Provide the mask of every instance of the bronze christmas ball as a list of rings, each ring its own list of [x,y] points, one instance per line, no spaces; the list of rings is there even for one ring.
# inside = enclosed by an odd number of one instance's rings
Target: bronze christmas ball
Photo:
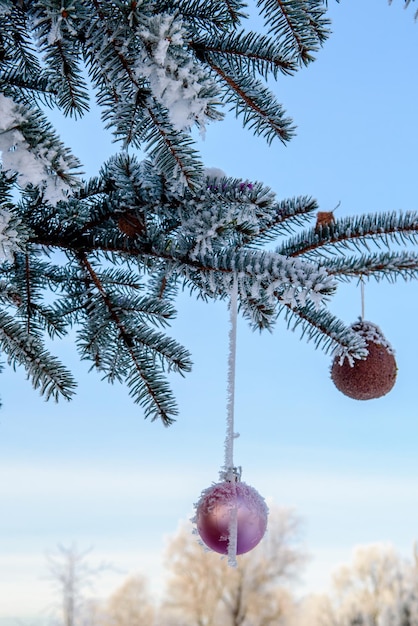
[[[342,360],[338,355],[334,358],[331,370],[331,378],[338,389],[348,397],[359,400],[367,400],[379,398],[387,394],[393,387],[396,381],[397,367],[393,350],[378,327],[374,324],[362,320],[352,325],[352,329],[357,332],[365,338],[368,354],[364,359],[356,359],[352,361],[347,357]]]

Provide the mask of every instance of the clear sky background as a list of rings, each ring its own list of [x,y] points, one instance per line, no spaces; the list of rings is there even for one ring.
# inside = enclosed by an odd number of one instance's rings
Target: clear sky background
[[[157,590],[161,579],[161,558],[168,538],[190,516],[202,490],[218,479],[225,433],[228,314],[225,303],[204,304],[184,295],[179,299],[179,313],[171,332],[193,352],[194,371],[184,379],[171,378],[180,407],[178,422],[170,428],[144,420],[140,408],[132,403],[125,388],[105,384],[78,359],[70,337],[54,348],[78,375],[78,397],[70,403],[45,403],[26,381],[24,373],[6,369],[0,376],[2,405],[0,416],[0,624],[13,617],[44,617],[53,599],[44,553],[74,542],[81,549],[92,547],[92,561],[110,560],[117,568],[104,576],[95,591],[104,596],[131,572],[146,572]],[[239,321],[236,393],[236,428],[242,436],[236,441],[235,462],[243,467],[243,479],[275,505],[294,508],[303,520],[303,537],[311,558],[303,579],[302,593],[327,588],[332,570],[350,557],[353,546],[373,542],[391,542],[407,556],[418,536],[418,481],[417,338],[418,287],[417,283],[377,284],[367,284],[365,318],[379,325],[395,349],[399,370],[394,391],[378,401],[358,402],[345,397],[334,387],[329,375],[330,359],[279,321],[274,333],[256,334]],[[226,122],[210,126],[201,148],[207,166],[222,168],[228,175],[265,182],[282,198],[306,194],[316,197],[323,211],[331,210],[339,203],[338,216],[381,211],[417,210],[418,90],[417,84],[418,24],[413,20],[414,4],[405,11],[401,0],[389,7],[385,0],[330,0],[333,33],[315,63],[292,78],[281,78],[273,87],[298,126],[298,136],[285,148],[278,142],[269,147],[229,116]],[[81,122],[59,121],[62,137],[82,160],[91,175],[114,150],[93,112]],[[360,288],[355,284],[342,286],[329,307],[349,324],[361,314]]]

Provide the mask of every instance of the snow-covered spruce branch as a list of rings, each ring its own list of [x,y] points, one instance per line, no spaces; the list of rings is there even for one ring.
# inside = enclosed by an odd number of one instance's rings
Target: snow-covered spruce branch
[[[342,218],[327,226],[304,231],[298,235],[288,240],[277,248],[278,253],[293,257],[303,256],[319,260],[323,255],[332,254],[336,251],[343,253],[348,250],[369,253],[369,244],[374,242],[377,247],[384,245],[387,249],[394,245],[407,245],[418,243],[418,212],[399,212],[368,214]]]
[[[137,32],[144,49],[144,54],[137,64],[136,72],[147,79],[154,97],[167,111],[173,128],[177,131],[189,130],[195,124],[204,131],[206,122],[224,117],[218,110],[220,103],[220,93],[219,86],[187,48],[192,33],[183,21],[180,14],[163,13],[144,20]]]
[[[59,10],[50,5],[45,6],[41,3],[35,3],[29,15],[29,21],[36,44],[42,58],[42,67],[46,66],[49,86],[55,95],[56,104],[62,110],[65,115],[72,115],[76,118],[89,110],[89,92],[84,78],[81,64],[82,58],[81,44],[78,33],[82,16],[86,16],[86,11],[81,8],[76,19],[70,7],[61,6]]]
[[[314,0],[308,5],[300,0],[276,4],[269,2],[259,3],[270,34],[264,35],[245,31],[245,3],[236,0],[216,3],[197,0],[169,1],[162,5],[153,3],[110,3],[100,0],[68,2],[21,1],[1,6],[0,30],[11,28],[17,35],[12,37],[0,69],[0,90],[16,102],[29,102],[30,92],[56,106],[69,115],[83,115],[89,106],[89,86],[84,74],[86,69],[104,120],[117,141],[152,152],[160,172],[187,185],[196,185],[195,171],[200,173],[202,165],[188,132],[196,125],[203,133],[206,123],[223,118],[222,107],[232,103],[247,126],[270,141],[276,136],[286,142],[291,135],[292,123],[272,93],[256,76],[260,76],[264,81],[280,72],[296,71],[300,59],[309,59],[327,35],[323,1]],[[23,185],[34,180],[43,185],[44,178],[33,176],[26,179],[24,170],[18,172]],[[53,197],[56,193],[46,191],[46,197]],[[63,168],[59,165],[56,174],[61,175]],[[239,73],[247,75],[242,81]]]
[[[263,86],[259,80],[251,76],[243,76],[238,70],[212,58],[207,54],[207,61],[212,70],[216,73],[225,85],[225,92],[224,99],[226,103],[234,105],[235,114],[242,117],[244,127],[248,127],[253,133],[264,137],[270,144],[275,137],[279,137],[282,142],[286,143],[294,136],[295,130],[291,117],[286,117],[284,109],[278,104],[275,98],[268,89]]]
[[[13,173],[17,174],[17,184],[23,188],[28,185],[39,186],[46,201],[55,204],[81,183],[76,176],[80,163],[61,142],[49,123],[39,109],[27,107],[0,93],[0,147],[2,168],[3,172]]]
[[[139,163],[132,157],[117,157],[112,159],[104,166],[100,178],[89,182],[65,204],[61,203],[59,215],[46,204],[34,205],[32,195],[24,211],[25,219],[35,233],[33,242],[67,248],[82,248],[86,250],[106,250],[140,256],[151,249],[162,253],[175,251],[181,255],[192,258],[216,250],[234,247],[258,247],[271,240],[289,233],[309,219],[309,214],[317,208],[316,202],[310,198],[303,197],[277,201],[271,190],[261,184],[226,178],[200,178],[195,192],[182,190],[157,174],[149,161]],[[128,240],[122,233],[120,219],[132,222],[132,234]]]
[[[316,263],[306,262],[299,259],[288,259],[275,253],[256,250],[236,249],[232,246],[229,251],[219,251],[202,255],[196,255],[195,241],[189,239],[189,245],[193,252],[191,257],[185,249],[181,254],[174,245],[168,248],[166,239],[162,236],[159,249],[155,240],[150,244],[142,246],[141,241],[124,237],[119,233],[106,243],[95,237],[90,238],[83,235],[83,244],[85,249],[89,249],[94,250],[106,249],[111,252],[144,259],[150,259],[154,270],[162,276],[175,276],[185,280],[203,295],[209,297],[224,297],[229,291],[233,273],[238,272],[240,296],[242,310],[255,326],[261,328],[270,326],[274,318],[278,302],[284,302],[294,307],[303,306],[310,301],[318,307],[335,288],[335,282],[326,271]],[[50,235],[57,245],[64,245],[71,249],[71,241],[64,243],[66,236],[61,229],[60,233]],[[73,238],[72,244],[75,248],[79,245]],[[39,242],[45,244],[46,239]]]
[[[300,197],[279,201],[271,190],[260,183],[253,183],[224,177],[218,180],[209,178],[189,201],[195,210],[183,219],[181,225],[181,237],[192,238],[195,242],[194,250],[189,254],[201,254],[216,247],[218,240],[222,246],[228,241],[230,245],[253,247],[259,247],[279,237],[294,232],[296,228],[306,223],[311,219],[309,214],[318,208],[316,201],[308,197]]]
[[[14,213],[11,212],[7,206],[2,206],[0,203],[0,263],[4,262],[13,263],[15,253],[24,248],[27,235],[26,231],[21,222]]]
[[[34,388],[39,390],[46,400],[52,397],[57,401],[61,396],[69,401],[74,393],[76,384],[70,372],[60,364],[58,360],[49,354],[38,337],[28,334],[25,328],[10,315],[4,311],[0,311],[0,350],[7,355],[8,362],[14,367],[21,365],[25,368]]]
[[[247,17],[245,10],[247,6],[247,2],[240,0],[221,0],[220,4],[222,3],[226,8],[227,14],[229,18],[226,23],[231,23],[234,27],[243,17]]]
[[[386,248],[418,243],[418,220],[414,214],[342,219],[323,227],[306,228],[317,206],[310,197],[277,201],[273,193],[261,184],[205,174],[190,131],[222,117],[221,107],[230,105],[254,133],[287,141],[294,127],[265,82],[307,64],[328,35],[325,0],[260,0],[257,6],[265,20],[266,36],[245,31],[245,3],[241,0],[168,0],[162,3],[40,0],[3,1],[0,8],[0,33],[7,31],[0,47],[0,148],[3,152],[0,179],[0,287],[1,320],[0,346],[13,365],[24,365],[34,383],[47,396],[72,395],[72,379],[43,348],[43,336],[57,337],[74,326],[79,353],[110,381],[123,381],[147,415],[169,424],[178,411],[166,379],[167,370],[189,371],[191,359],[186,349],[162,332],[175,315],[174,302],[180,288],[186,287],[204,298],[229,299],[234,275],[238,278],[240,312],[257,328],[272,327],[281,311],[287,313],[287,322],[319,346],[357,357],[364,355],[365,346],[354,333],[327,311],[326,302],[339,280],[365,275],[388,278],[417,276],[417,259],[415,253],[369,253],[369,241]],[[40,109],[44,100],[69,115],[80,116],[87,110],[90,91],[94,92],[105,125],[125,150],[104,164],[98,176],[77,188],[78,162],[61,143]],[[137,149],[147,150],[151,158],[140,164],[132,154]],[[262,249],[275,238],[280,243],[276,253]],[[21,189],[21,201],[15,202],[16,180]],[[306,229],[295,237],[295,228]]]
[[[135,35],[131,34],[128,41],[118,32],[106,27],[96,51],[94,47],[88,53],[88,62],[96,87],[105,91],[100,103],[105,105],[104,118],[117,139],[121,139],[125,146],[131,145],[138,148],[144,148],[154,160],[158,169],[183,184],[193,187],[201,172],[202,166],[192,139],[186,132],[195,123],[203,127],[205,119],[221,119],[214,106],[219,103],[218,90],[213,83],[206,85],[205,78],[200,69],[190,67],[190,56],[183,48],[183,37],[185,33],[180,20],[168,14],[150,17],[143,16]],[[95,2],[100,20],[105,20],[102,4]],[[108,50],[104,64],[102,49]],[[97,34],[92,32],[91,36],[97,38]],[[197,71],[196,81],[192,78]]]
[[[207,254],[203,257],[189,262],[182,260],[182,266],[178,268],[179,273],[200,289],[202,293],[210,297],[222,297],[230,291],[233,274],[237,274],[240,301],[252,318],[253,323],[260,328],[270,326],[278,300],[296,307],[304,306],[306,302],[311,302],[318,308],[335,289],[335,282],[320,265],[312,263],[294,263],[295,259],[289,259],[273,253],[251,250],[231,250],[217,254]]]
[[[309,341],[313,341],[316,348],[321,347],[324,352],[337,352],[344,357],[346,356],[357,359],[367,357],[367,349],[365,340],[357,333],[353,331],[326,309],[317,309],[309,303],[304,307],[293,307],[288,304],[280,306],[278,315],[284,313],[288,328],[294,331],[300,326],[301,332],[301,337],[305,337]]]
[[[66,321],[56,312],[52,306],[45,304],[44,297],[46,291],[62,283],[62,277],[57,281],[57,271],[39,258],[39,251],[32,251],[28,249],[23,253],[15,253],[13,266],[6,264],[0,266],[0,276],[4,275],[4,291],[0,295],[0,302],[9,308],[13,307],[15,318],[25,326],[28,335],[35,335],[41,340],[45,330],[50,338],[62,337],[67,331]]]
[[[33,42],[27,31],[27,20],[23,12],[16,11],[12,12],[4,9],[0,16],[1,45],[2,49],[2,63],[0,71],[0,91],[14,100],[30,106],[36,101],[41,104],[53,106],[55,92],[50,85],[48,77],[43,70]]]
[[[154,162],[161,171],[168,172],[178,184],[179,190],[185,186],[194,189],[199,184],[203,170],[197,152],[193,147],[193,140],[187,135],[175,130],[167,123],[166,114],[163,110],[158,111],[149,106],[147,108],[152,124],[148,125],[145,135],[146,148]],[[182,141],[178,142],[180,137],[182,137]]]
[[[211,32],[223,32],[232,28],[242,20],[246,18],[247,14],[245,10],[247,5],[239,0],[177,0],[176,5],[177,10],[190,25],[197,31],[201,29]]]
[[[327,268],[328,273],[342,280],[348,281],[354,277],[365,278],[373,278],[377,281],[384,280],[395,283],[397,278],[402,278],[406,280],[418,279],[418,254],[413,252],[389,252],[388,251],[368,255],[345,257],[330,257],[323,260],[322,265]]]
[[[76,249],[82,246],[85,251],[104,251],[131,256],[145,263],[148,258],[154,267],[165,267],[168,273],[180,276],[191,282],[209,297],[222,297],[229,291],[232,272],[238,273],[242,298],[252,302],[254,310],[258,299],[263,302],[263,310],[268,301],[268,308],[274,309],[278,299],[296,306],[304,306],[308,300],[319,306],[335,289],[335,281],[319,263],[287,258],[276,253],[257,250],[237,249],[233,246],[225,250],[196,255],[194,241],[191,242],[192,256],[187,251],[179,252],[174,245],[168,247],[167,240],[163,237],[148,243],[128,239],[119,233],[107,236],[105,242],[94,235],[83,235],[79,241],[77,234],[72,232],[68,235],[62,231],[50,234],[47,240],[39,236],[35,239],[42,245],[54,245],[69,250]],[[262,328],[266,324],[259,320],[259,324]]]
[[[278,48],[276,40],[268,36],[242,31],[238,33],[232,32],[223,37],[216,35],[194,42],[192,46],[198,56],[210,54],[210,58],[226,61],[229,65],[242,74],[249,73],[253,74],[257,73],[266,78],[271,73],[276,80],[279,73],[287,75],[292,74],[297,70],[297,65],[294,59]]]
[[[275,213],[272,218],[264,223],[260,224],[259,232],[247,242],[252,246],[260,246],[277,239],[294,233],[298,228],[307,224],[312,220],[312,213],[318,210],[318,205],[315,199],[308,196],[302,196],[275,202]]]
[[[114,31],[106,25],[105,30],[107,38],[104,44],[112,48],[128,79],[136,89],[144,87],[144,79],[153,98],[153,109],[158,103],[166,112],[175,131],[189,130],[195,124],[203,129],[206,121],[221,119],[223,115],[218,111],[220,93],[217,84],[191,54],[187,47],[192,33],[178,11],[148,15],[144,12],[138,14],[136,27],[127,42],[126,37],[121,37],[120,26]],[[106,17],[103,5],[95,0],[94,5],[102,22],[106,24]]]
[[[152,306],[150,302],[142,301],[143,314],[146,308],[146,316],[137,311],[132,316],[132,309],[125,307],[126,301],[107,290],[86,254],[78,253],[77,259],[91,282],[91,286],[100,296],[98,304],[94,303],[94,295],[87,304],[89,308],[85,328],[81,331],[78,343],[82,351],[82,357],[91,359],[98,370],[103,372],[108,381],[118,380],[126,382],[134,401],[141,404],[145,413],[145,417],[160,418],[165,425],[169,425],[177,411],[170,387],[163,376],[164,364],[175,371],[182,372],[190,371],[191,365],[189,352],[175,341],[145,325],[143,320],[147,316],[154,316],[153,309],[160,317],[163,306]]]
[[[329,35],[330,22],[326,16],[326,2],[293,2],[278,0],[259,0],[259,5],[270,33],[275,35],[282,43],[284,50],[291,50],[296,60],[300,63],[306,65],[313,61],[313,54],[319,46]]]

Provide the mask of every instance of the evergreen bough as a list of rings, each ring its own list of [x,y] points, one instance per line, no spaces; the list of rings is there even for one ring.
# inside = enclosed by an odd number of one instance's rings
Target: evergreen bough
[[[190,371],[190,352],[164,332],[174,316],[177,290],[186,288],[203,298],[228,298],[234,275],[238,279],[240,311],[255,329],[271,328],[280,314],[325,350],[341,350],[355,359],[366,356],[365,341],[328,310],[326,303],[340,281],[372,276],[377,279],[418,278],[418,254],[412,250],[418,239],[418,213],[365,215],[313,224],[318,205],[310,196],[279,200],[264,184],[223,177],[204,168],[192,136],[194,127],[204,132],[206,123],[222,119],[225,108],[232,108],[252,133],[287,143],[294,133],[293,123],[267,86],[267,78],[292,73],[311,62],[330,31],[325,0],[259,0],[253,4],[265,21],[265,33],[246,31],[246,3],[239,0],[0,0],[0,350],[12,366],[24,366],[33,385],[47,398],[71,398],[76,387],[72,374],[45,348],[45,337],[58,338],[75,327],[79,353],[109,381],[123,381],[146,416],[170,424],[178,412],[165,373]],[[100,107],[103,122],[120,145],[120,151],[104,163],[97,177],[83,180],[79,159],[63,144],[46,116],[52,106],[77,119],[89,110],[92,93]],[[138,161],[138,149],[146,154],[144,161]],[[276,241],[274,251],[266,247]]]

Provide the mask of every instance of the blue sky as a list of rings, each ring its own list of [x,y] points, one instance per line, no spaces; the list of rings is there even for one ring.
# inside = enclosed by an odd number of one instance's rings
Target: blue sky
[[[97,595],[106,594],[130,572],[150,573],[155,589],[160,585],[161,557],[168,536],[176,531],[179,521],[189,517],[202,489],[216,481],[223,458],[225,426],[228,314],[225,304],[203,304],[183,295],[172,331],[193,353],[194,371],[184,379],[172,378],[180,409],[179,421],[169,429],[145,420],[122,387],[103,384],[85,363],[79,363],[70,336],[55,349],[77,374],[80,392],[72,403],[46,404],[27,384],[23,373],[6,370],[1,374],[0,445],[0,618],[42,616],[53,600],[44,554],[58,545],[76,542],[80,549],[92,547],[92,560],[109,560],[117,567],[97,584]],[[329,378],[330,358],[288,330],[280,319],[274,333],[253,334],[241,319],[238,328],[236,399],[236,463],[243,466],[243,478],[276,506],[294,507],[303,520],[304,541],[311,557],[304,576],[305,591],[326,588],[331,570],[349,558],[354,545],[379,541],[390,542],[407,555],[418,536],[418,423],[416,406],[418,285],[400,282],[395,285],[370,283],[366,288],[365,317],[379,325],[395,349],[399,369],[397,382],[391,393],[378,401],[356,402],[338,392]],[[228,175],[266,182],[282,198],[306,194],[316,197],[322,210],[332,210],[339,202],[338,215],[418,209],[416,182],[418,138],[416,60],[418,56],[418,24],[413,21],[413,6],[405,11],[400,0],[390,6],[383,0],[330,0],[333,33],[315,63],[292,78],[283,78],[273,87],[298,125],[298,136],[285,148],[278,142],[269,147],[232,119],[210,126],[201,148],[207,165],[223,169]],[[59,122],[63,138],[81,158],[91,175],[114,150],[93,114],[80,123]],[[329,307],[349,324],[361,313],[360,290],[356,284],[341,287]]]

